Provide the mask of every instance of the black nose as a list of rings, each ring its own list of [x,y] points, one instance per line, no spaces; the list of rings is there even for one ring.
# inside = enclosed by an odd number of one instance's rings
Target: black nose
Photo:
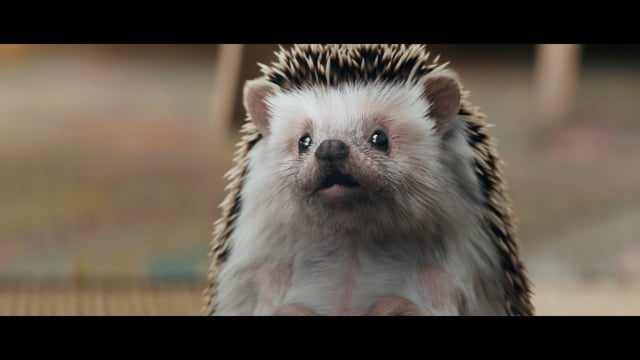
[[[339,140],[325,140],[318,146],[315,155],[318,160],[327,161],[335,161],[345,159],[349,153],[349,149],[347,145],[343,141]]]

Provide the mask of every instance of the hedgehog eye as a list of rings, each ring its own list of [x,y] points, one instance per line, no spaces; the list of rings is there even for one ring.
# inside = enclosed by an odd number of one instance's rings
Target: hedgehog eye
[[[370,141],[373,146],[380,150],[385,151],[388,149],[388,139],[386,135],[383,131],[379,130],[376,130],[371,137]]]
[[[299,148],[299,152],[302,153],[306,151],[308,149],[312,142],[312,140],[309,134],[305,134],[301,139],[300,137],[298,144]]]

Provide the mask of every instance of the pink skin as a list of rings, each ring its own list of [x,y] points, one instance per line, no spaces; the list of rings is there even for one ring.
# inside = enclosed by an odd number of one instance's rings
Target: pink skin
[[[318,191],[318,192],[325,204],[332,207],[336,209],[349,209],[358,198],[363,192],[362,188],[358,186],[356,187],[348,187],[339,185],[335,185]]]
[[[350,261],[346,274],[346,288],[345,288],[341,298],[341,306],[336,309],[336,315],[341,314],[348,314],[350,310],[348,305],[353,296],[353,292],[356,286],[356,273],[361,265],[359,260],[356,255],[351,263]]]
[[[335,185],[318,191],[325,197],[330,198],[337,201],[343,198],[348,198],[351,196],[355,195],[356,192],[360,191],[359,187],[350,187],[339,185]]]
[[[416,305],[408,300],[401,297],[393,296],[389,296],[378,301],[364,316],[416,316],[425,315],[424,311]],[[287,304],[278,309],[273,315],[276,316],[319,316],[301,304]]]
[[[420,276],[418,286],[419,291],[433,313],[441,315],[458,315],[460,311],[460,305],[462,301],[462,294],[455,287],[453,283],[453,278],[438,268],[431,266],[425,266],[422,270]]]
[[[300,304],[289,304],[281,307],[274,312],[273,316],[317,316],[317,315],[302,305]]]
[[[266,315],[273,312],[283,296],[291,285],[291,280],[292,272],[291,265],[268,263],[260,266],[256,280],[258,295],[258,306],[255,310],[255,315]]]
[[[387,296],[377,301],[364,316],[422,316],[432,314],[458,314],[460,297],[453,287],[450,277],[440,270],[431,266],[425,266],[421,272],[418,284],[418,290],[433,311],[429,311],[405,298],[398,296]],[[341,306],[336,310],[334,315],[348,314],[348,303],[355,286],[354,273],[360,265],[356,262],[349,267],[347,274],[347,286],[341,298]],[[283,305],[272,314],[276,316],[319,316],[301,304],[296,303]]]
[[[393,296],[386,297],[378,301],[369,312],[365,316],[418,316],[425,315],[423,310],[415,304],[408,300],[401,297]]]

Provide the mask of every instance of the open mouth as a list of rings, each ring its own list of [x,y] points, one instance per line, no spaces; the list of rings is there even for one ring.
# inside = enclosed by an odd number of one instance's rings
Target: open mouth
[[[334,171],[325,178],[320,185],[319,190],[329,189],[330,188],[336,186],[351,188],[358,187],[359,185],[350,175],[342,173],[338,171]]]
[[[323,180],[318,188],[317,193],[325,204],[335,208],[343,208],[347,209],[363,195],[363,189],[353,177],[347,174],[338,171],[334,171],[327,175]]]

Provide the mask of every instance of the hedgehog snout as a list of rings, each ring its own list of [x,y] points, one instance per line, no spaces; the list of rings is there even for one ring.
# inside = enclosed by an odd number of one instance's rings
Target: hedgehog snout
[[[325,140],[316,148],[315,156],[318,161],[332,163],[340,162],[346,159],[349,155],[349,146],[344,142],[340,140],[334,139],[329,140]]]

